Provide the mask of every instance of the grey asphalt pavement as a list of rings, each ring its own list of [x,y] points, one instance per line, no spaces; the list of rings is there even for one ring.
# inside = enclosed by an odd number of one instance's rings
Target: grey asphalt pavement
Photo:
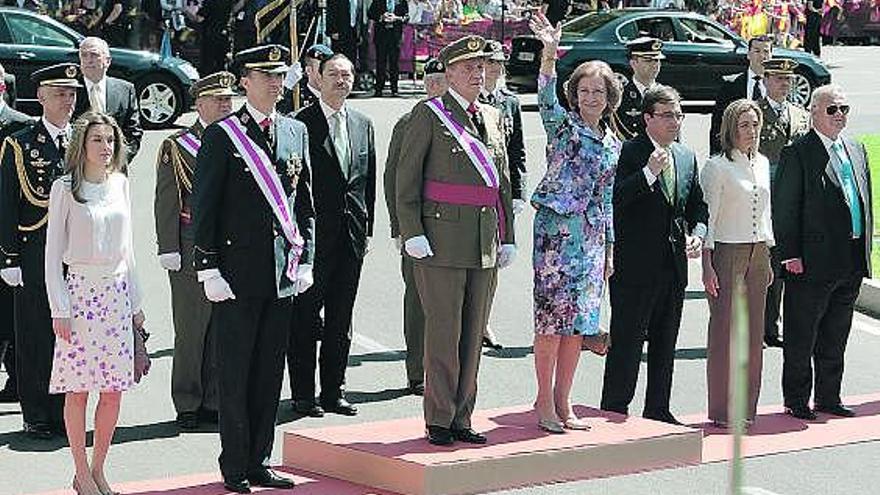
[[[159,143],[170,131],[147,131],[131,174],[138,270],[147,294],[146,313],[155,365],[143,383],[124,396],[121,417],[108,464],[109,479],[120,482],[215,471],[220,442],[214,431],[180,434],[174,425],[174,412],[169,393],[173,336],[168,278],[156,261],[152,203],[155,180],[155,161]],[[402,283],[399,273],[399,258],[389,237],[387,212],[381,199],[377,204],[376,230],[365,265],[355,312],[354,338],[347,378],[349,399],[359,405],[362,414],[355,418],[296,419],[290,409],[287,381],[283,389],[273,462],[279,462],[282,429],[357,423],[421,415],[421,401],[405,393],[402,324]],[[491,324],[507,349],[499,353],[487,353],[482,361],[478,408],[490,408],[531,403],[536,390],[532,373],[531,234],[532,210],[516,220],[519,251],[514,265],[501,273]],[[746,463],[746,483],[762,494],[870,494],[880,483],[880,442],[865,443],[750,459]],[[16,405],[0,405],[0,493],[31,493],[68,487],[74,469],[63,443],[35,444],[20,436],[21,418]],[[713,464],[612,478],[506,491],[511,494],[725,494],[729,465]],[[692,414],[705,410],[705,352],[708,309],[700,288],[698,264],[692,263],[691,278],[678,347],[672,404],[675,414]],[[850,118],[852,135],[874,132],[880,127],[880,107],[876,103],[876,68],[880,47],[835,47],[827,50],[834,79],[845,86],[854,108]],[[848,348],[844,391],[847,396],[880,392],[880,362],[876,357],[880,342],[880,323],[860,314]],[[380,175],[393,123],[416,102],[416,97],[393,99],[356,99],[350,104],[365,113],[375,122]],[[585,352],[572,391],[576,403],[598,405],[604,361]],[[536,112],[524,115],[530,188],[542,177],[544,137]],[[780,404],[781,350],[766,350],[761,404]],[[683,141],[706,158],[709,116],[691,114],[685,119]],[[641,381],[632,410],[640,411],[645,384]],[[534,95],[523,95],[523,102],[534,103]],[[191,113],[180,121],[191,122]]]

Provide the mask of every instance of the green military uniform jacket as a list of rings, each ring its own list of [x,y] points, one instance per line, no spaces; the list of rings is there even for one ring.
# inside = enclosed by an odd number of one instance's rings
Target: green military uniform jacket
[[[177,139],[188,133],[200,140],[204,129],[198,118],[193,126],[175,133],[163,140],[158,157],[154,210],[159,254],[180,252],[181,224],[186,226],[191,224],[191,200],[192,186],[196,163],[196,157],[179,145]]]
[[[403,142],[407,144],[400,151],[396,181],[396,210],[403,241],[421,235],[427,236],[434,255],[417,261],[432,266],[459,268],[491,268],[496,266],[499,244],[514,244],[514,237],[511,184],[506,159],[505,137],[500,112],[489,105],[478,105],[486,127],[485,143],[494,160],[499,177],[499,189],[505,222],[504,237],[499,240],[498,213],[495,207],[460,205],[423,200],[422,189],[425,181],[429,180],[457,184],[486,186],[475,167],[456,139],[425,102],[419,102],[411,113]],[[480,140],[478,132],[465,111],[448,91],[441,98],[444,106],[451,111],[453,118],[475,137]]]
[[[783,105],[782,115],[776,112],[765,98],[757,102],[763,114],[763,121],[759,147],[759,151],[767,157],[771,168],[771,182],[775,182],[776,170],[779,162],[782,149],[798,138],[809,132],[810,128],[810,116],[808,112],[799,106],[787,101]]]

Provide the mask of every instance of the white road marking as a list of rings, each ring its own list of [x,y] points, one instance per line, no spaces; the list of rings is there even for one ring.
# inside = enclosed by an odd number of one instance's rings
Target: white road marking
[[[352,341],[352,344],[356,345],[368,352],[373,353],[393,352],[394,350],[360,333],[354,333]]]
[[[756,487],[742,487],[742,495],[781,495],[779,494],[762,488]]]

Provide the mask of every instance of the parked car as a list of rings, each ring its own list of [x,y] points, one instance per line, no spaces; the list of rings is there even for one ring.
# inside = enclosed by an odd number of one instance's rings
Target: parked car
[[[709,102],[714,100],[721,77],[744,71],[747,65],[747,42],[722,25],[700,14],[673,10],[623,9],[585,14],[564,24],[557,65],[558,79],[560,85],[581,62],[589,60],[604,60],[622,77],[631,77],[625,42],[646,34],[664,41],[663,53],[668,57],[663,62],[658,81],[676,88],[681,93],[684,100]],[[541,42],[532,36],[521,36],[513,39],[507,78],[508,85],[516,89],[534,91],[540,62]],[[790,58],[798,62],[791,98],[794,102],[806,105],[813,88],[831,82],[830,72],[818,58],[804,52],[774,47],[774,56]]]
[[[7,72],[15,75],[17,80],[17,106],[19,110],[34,114],[41,112],[36,97],[36,88],[28,76],[34,71],[50,65],[66,62],[78,63],[78,47],[84,36],[50,17],[21,9],[0,7],[0,60]],[[132,82],[136,88],[140,106],[142,126],[147,129],[164,128],[174,123],[181,113],[193,106],[188,87],[198,79],[198,70],[188,62],[176,57],[160,58],[158,54],[118,48],[110,48],[112,63],[108,72],[112,76]]]

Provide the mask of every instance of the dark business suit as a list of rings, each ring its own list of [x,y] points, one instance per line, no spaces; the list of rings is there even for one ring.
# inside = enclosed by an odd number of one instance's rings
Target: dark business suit
[[[393,14],[401,19],[389,23],[382,22],[382,16],[388,11],[386,0],[373,0],[368,11],[368,18],[374,22],[373,32],[376,56],[376,91],[382,91],[386,80],[386,67],[392,93],[397,93],[398,83],[400,48],[403,27],[408,21],[408,6],[405,0],[394,0]]]
[[[113,117],[121,129],[127,144],[127,154],[128,163],[132,162],[139,150],[143,133],[140,123],[140,111],[135,87],[131,82],[108,76],[106,78],[105,113]],[[80,115],[90,110],[90,102],[88,92],[85,84],[78,90],[76,107],[72,121],[76,120]]]
[[[326,34],[331,37],[331,47],[335,53],[342,53],[356,65],[357,63],[357,21],[353,27],[351,24],[351,9],[350,0],[335,0],[327,2],[326,19]]]
[[[348,171],[343,171],[331,139],[329,125],[319,102],[298,112],[295,118],[305,124],[311,140],[310,156],[313,167],[313,185],[316,216],[316,242],[318,246],[314,270],[314,286],[296,298],[294,324],[290,335],[291,343],[288,359],[294,400],[313,400],[315,396],[314,376],[317,336],[322,326],[320,312],[323,307],[324,318],[320,360],[321,403],[332,403],[343,396],[346,369],[350,347],[352,313],[368,239],[373,233],[376,173],[376,162],[373,124],[367,117],[346,106],[350,155]]]
[[[18,389],[25,425],[59,428],[62,422],[63,394],[53,395],[48,393],[55,341],[45,284],[45,248],[49,193],[52,182],[64,172],[63,154],[40,120],[5,138],[3,142],[0,169],[0,259],[3,268],[20,267],[24,285],[14,288],[15,343],[17,358]]]
[[[720,133],[721,123],[724,111],[733,101],[748,97],[746,80],[748,76],[748,70],[747,70],[732,77],[728,76],[722,78],[717,95],[715,104],[712,115],[709,140],[710,144],[710,154],[714,155],[721,151]]]
[[[670,146],[674,157],[676,184],[676,197],[673,206],[667,199],[661,187],[659,178],[649,186],[643,170],[655,148],[649,137],[644,133],[623,145],[616,174],[614,193],[614,273],[610,280],[612,345],[606,361],[601,405],[603,409],[626,413],[635,391],[643,343],[648,340],[648,382],[643,416],[656,418],[668,415],[674,363],[674,355],[687,279],[687,260],[685,250],[685,236],[700,223],[707,224],[708,211],[698,179],[697,164],[694,153],[682,144],[674,143]]]
[[[0,354],[3,354],[3,364],[7,374],[7,379],[4,389],[13,395],[17,393],[15,348],[14,344],[13,289],[0,281],[0,321]],[[0,112],[0,143],[6,137],[19,130],[36,119],[12,108],[9,104],[5,104]]]
[[[774,232],[781,261],[801,258],[805,271],[798,275],[785,271],[783,392],[785,405],[790,408],[807,406],[815,379],[814,402],[816,406],[834,406],[840,404],[840,389],[844,365],[844,353],[851,326],[854,303],[858,295],[862,277],[870,277],[873,219],[869,169],[864,147],[859,143],[843,137],[844,147],[851,162],[861,204],[863,235],[854,240],[849,208],[835,170],[838,160],[830,156],[816,131],[812,131],[783,149],[772,203]],[[814,380],[811,362],[816,366]]]
[[[260,470],[271,453],[277,407],[283,375],[283,367],[292,311],[292,298],[295,282],[286,276],[286,254],[290,246],[243,157],[218,123],[206,127],[197,158],[193,194],[194,262],[196,271],[218,269],[237,298],[213,304],[212,313],[219,388],[219,427],[222,451],[218,462],[225,481],[237,481]],[[274,147],[243,106],[230,117],[241,121],[249,138],[268,154],[288,198],[295,192],[292,209],[299,231],[306,243],[299,264],[311,264],[314,256],[314,213],[311,197],[307,134],[303,125],[290,118],[278,116],[274,124]]]

